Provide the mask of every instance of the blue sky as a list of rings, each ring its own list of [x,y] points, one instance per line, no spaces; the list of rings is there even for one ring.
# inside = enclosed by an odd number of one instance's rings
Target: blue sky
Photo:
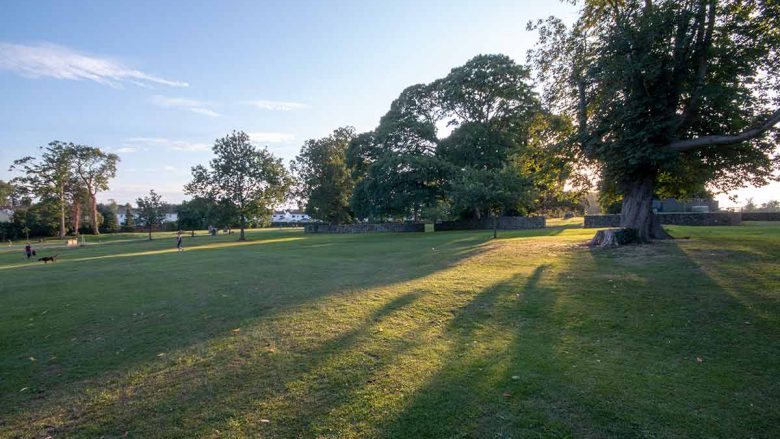
[[[0,24],[0,179],[10,178],[7,167],[13,159],[36,152],[36,147],[55,139],[96,146],[118,153],[122,160],[111,190],[100,197],[129,201],[153,188],[162,193],[167,201],[179,202],[192,165],[208,161],[213,140],[235,129],[249,132],[255,141],[287,160],[294,157],[304,139],[326,135],[338,126],[351,125],[362,131],[372,129],[401,90],[414,83],[429,82],[480,53],[504,53],[522,62],[536,35],[525,30],[526,21],[554,15],[571,21],[577,10],[558,1],[405,1],[134,1],[32,1],[4,3]],[[780,197],[776,187],[756,192],[756,200]]]

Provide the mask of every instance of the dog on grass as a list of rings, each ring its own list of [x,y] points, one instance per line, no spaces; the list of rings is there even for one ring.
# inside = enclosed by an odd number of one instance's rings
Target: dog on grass
[[[44,262],[46,265],[49,261],[50,262],[54,263],[55,262],[58,255],[53,255],[55,256],[50,256],[39,258],[38,261]]]

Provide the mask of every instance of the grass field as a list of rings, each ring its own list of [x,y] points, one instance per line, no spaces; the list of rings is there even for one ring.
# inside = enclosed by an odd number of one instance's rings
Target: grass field
[[[25,261],[18,248],[0,249],[0,437],[476,437],[780,437],[780,224],[747,223],[741,227],[669,228],[680,240],[608,250],[591,250],[579,245],[593,234],[570,221],[542,231],[500,232],[498,241],[489,239],[492,231],[412,234],[306,235],[299,230],[252,230],[246,243],[229,236],[185,238],[186,252],[176,253],[171,236],[152,241],[122,240],[72,249],[41,249],[39,256],[59,252],[56,265]]]

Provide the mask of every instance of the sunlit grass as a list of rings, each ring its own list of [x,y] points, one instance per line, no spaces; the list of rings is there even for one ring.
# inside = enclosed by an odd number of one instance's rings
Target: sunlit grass
[[[171,239],[117,243],[69,250],[60,264],[0,271],[0,436],[137,437],[535,437],[585,436],[772,437],[778,423],[777,341],[780,227],[767,225],[723,228],[672,228],[672,233],[692,239],[606,251],[592,251],[580,246],[594,231],[575,228],[500,233],[494,241],[489,231],[418,234],[308,235],[293,230],[253,231],[247,243],[237,243],[234,236],[185,239],[187,251],[176,255]],[[18,265],[19,254],[0,254],[0,267]]]

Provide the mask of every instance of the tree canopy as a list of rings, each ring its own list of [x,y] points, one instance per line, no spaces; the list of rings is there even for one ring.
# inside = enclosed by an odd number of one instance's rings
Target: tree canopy
[[[306,202],[305,212],[313,218],[335,224],[352,222],[353,214],[349,204],[354,185],[350,171],[347,166],[346,157],[347,148],[356,135],[353,127],[343,127],[337,129],[330,135],[324,138],[307,140],[302,147],[300,152],[291,164],[291,169],[297,181],[294,195]]]
[[[199,165],[192,168],[193,180],[185,186],[185,193],[210,199],[220,203],[224,203],[234,208],[240,222],[240,241],[245,239],[244,230],[249,219],[255,220],[269,217],[274,206],[282,202],[288,193],[292,183],[291,177],[279,158],[275,158],[266,148],[255,147],[246,133],[239,131],[235,131],[224,137],[216,140],[213,150],[215,156],[209,163],[209,168]]]
[[[554,17],[529,26],[539,31],[539,46],[529,56],[545,86],[545,99],[552,107],[576,121],[576,131],[572,138],[580,158],[593,161],[600,174],[603,190],[623,197],[621,225],[638,229],[643,240],[664,236],[650,209],[652,195],[689,197],[710,188],[720,191],[732,190],[748,183],[760,186],[770,181],[778,157],[773,156],[778,134],[775,124],[780,120],[780,53],[780,3],[764,1],[718,1],[626,0],[619,2],[585,0],[579,20],[570,28]]]

